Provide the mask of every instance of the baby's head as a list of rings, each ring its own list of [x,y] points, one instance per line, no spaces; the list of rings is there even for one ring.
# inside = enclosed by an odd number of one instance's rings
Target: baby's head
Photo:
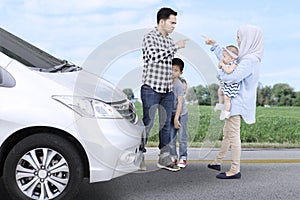
[[[223,47],[222,56],[223,54],[223,59],[225,63],[226,64],[233,61],[237,59],[238,53],[238,48],[236,46],[232,45],[227,45],[229,46]]]

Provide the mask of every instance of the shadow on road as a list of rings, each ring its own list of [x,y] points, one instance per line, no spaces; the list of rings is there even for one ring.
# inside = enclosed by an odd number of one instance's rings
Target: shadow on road
[[[205,199],[241,199],[245,200],[262,199],[281,199],[298,200],[300,195],[299,184],[300,180],[299,171],[300,163],[280,163],[256,164],[246,163],[242,164],[242,178],[239,180],[222,180],[214,178],[218,172],[207,168],[207,163],[192,162],[188,164],[187,168],[177,172],[172,172],[164,170],[157,170],[155,161],[147,165],[151,169],[146,172],[139,172],[126,175],[109,181],[90,184],[86,178],[83,183],[78,195],[75,200],[133,200],[180,199],[192,200]],[[11,200],[4,191],[3,183],[0,178],[0,200]],[[222,170],[226,170],[230,167],[229,163],[222,164]]]

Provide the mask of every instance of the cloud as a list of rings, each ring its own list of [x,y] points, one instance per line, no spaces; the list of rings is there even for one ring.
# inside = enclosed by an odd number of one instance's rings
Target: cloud
[[[149,6],[153,5],[161,1],[156,0],[142,0],[138,1],[132,0],[116,0],[112,1],[108,0],[91,0],[87,1],[77,0],[63,0],[65,1],[57,0],[42,0],[44,1],[36,0],[24,0],[23,5],[25,9],[32,10],[33,13],[37,13],[47,15],[59,15],[80,14],[94,12],[98,12],[99,10],[103,12],[108,9],[122,9],[124,10],[145,8]]]
[[[289,76],[287,72],[282,73],[283,66],[285,70],[294,69],[293,65],[297,62],[300,43],[300,27],[295,25],[300,14],[297,9],[300,3],[285,3],[267,0],[251,2],[232,1],[227,7],[220,1],[215,2],[207,1],[190,1],[180,0],[176,1],[166,0],[116,0],[112,1],[104,0],[91,0],[87,1],[71,0],[0,0],[0,7],[1,27],[50,53],[75,62],[81,64],[91,51],[104,42],[121,33],[142,28],[153,28],[156,24],[156,13],[159,8],[165,6],[171,7],[178,12],[176,32],[183,34],[200,45],[215,62],[215,59],[204,42],[200,35],[205,34],[215,39],[221,44],[236,44],[236,31],[241,24],[252,23],[262,27],[265,37],[265,54],[261,69],[261,78],[271,82],[271,76],[275,76],[279,70],[278,79],[281,73],[287,81]],[[299,74],[299,71],[291,71],[290,74]],[[278,80],[273,78],[273,82]]]
[[[293,87],[295,90],[296,91],[300,91],[299,81],[300,67],[300,66],[296,66],[292,67],[288,67],[280,69],[278,68],[273,68],[273,70],[266,70],[262,71],[260,76],[260,80],[263,84],[264,85],[273,85],[277,83],[286,83]]]
[[[261,75],[262,77],[275,78],[276,80],[276,77],[285,77],[285,80],[288,76],[290,78],[288,79],[293,78],[299,78],[300,70],[300,66],[295,67],[285,68],[284,70],[280,69],[281,70],[277,69],[278,70],[274,69],[273,72],[265,72]]]

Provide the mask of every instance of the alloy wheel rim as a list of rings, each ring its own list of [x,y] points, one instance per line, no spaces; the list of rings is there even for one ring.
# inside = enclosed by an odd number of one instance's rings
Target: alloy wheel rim
[[[52,199],[60,195],[64,191],[68,184],[69,180],[69,167],[67,162],[63,156],[56,151],[52,149],[48,148],[37,148],[27,152],[22,156],[17,165],[15,175],[16,181],[19,188],[22,192],[24,194],[32,199]]]

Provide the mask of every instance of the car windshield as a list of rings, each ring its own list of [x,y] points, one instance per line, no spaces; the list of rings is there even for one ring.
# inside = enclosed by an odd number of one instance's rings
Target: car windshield
[[[30,68],[30,69],[45,72],[64,72],[77,71],[83,69],[65,60],[62,60],[55,57],[38,48],[23,40],[1,28],[0,29],[0,52],[2,52],[8,56],[22,63]]]

